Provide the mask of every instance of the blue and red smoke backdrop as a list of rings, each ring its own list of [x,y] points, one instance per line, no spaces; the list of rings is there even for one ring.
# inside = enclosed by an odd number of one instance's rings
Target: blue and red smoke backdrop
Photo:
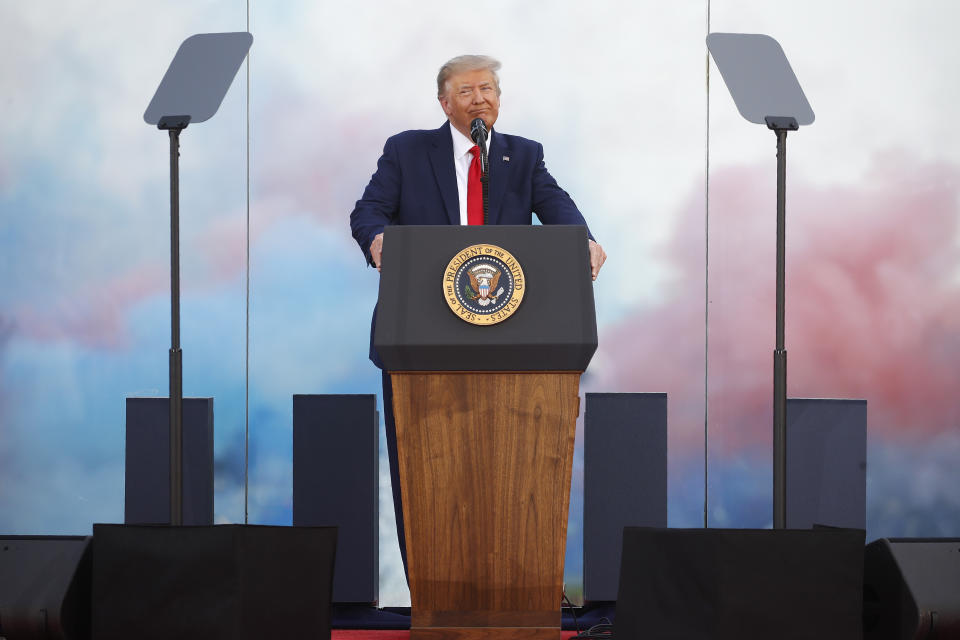
[[[774,136],[741,120],[705,53],[708,8],[713,31],[765,32],[780,40],[818,115],[815,123],[788,138],[787,340],[790,396],[863,397],[869,401],[868,535],[958,535],[960,525],[960,246],[960,132],[952,123],[960,96],[955,70],[959,8],[950,1],[879,0],[866,10],[825,0],[809,0],[789,18],[762,0],[695,2],[493,2],[479,31],[468,8],[440,2],[167,2],[166,20],[147,16],[138,2],[0,3],[0,463],[0,533],[83,533],[95,522],[123,519],[123,398],[133,395],[165,395],[169,339],[167,138],[140,118],[178,43],[194,32],[246,30],[255,33],[248,79],[244,68],[214,120],[187,128],[182,140],[183,345],[186,395],[216,397],[216,519],[242,522],[243,438],[246,400],[251,430],[251,521],[289,523],[291,492],[291,393],[377,393],[379,376],[365,358],[369,315],[378,283],[351,241],[346,219],[389,135],[406,128],[436,128],[444,119],[435,98],[434,74],[442,61],[464,52],[488,52],[503,60],[500,129],[543,141],[549,170],[570,191],[610,256],[596,287],[600,350],[583,381],[584,390],[669,392],[670,525],[695,527],[702,521],[704,413],[709,427],[710,523],[721,527],[770,524],[771,354],[773,343]],[[382,490],[381,602],[401,605],[408,596],[399,570],[384,463]],[[575,467],[567,583],[579,583],[582,466]],[[248,114],[250,165],[250,372],[247,398],[245,368]]]

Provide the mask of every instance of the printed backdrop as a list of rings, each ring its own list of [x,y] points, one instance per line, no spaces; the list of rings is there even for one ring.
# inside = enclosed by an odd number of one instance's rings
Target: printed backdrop
[[[379,374],[366,359],[369,319],[379,281],[349,236],[348,217],[388,136],[406,128],[437,128],[444,118],[435,98],[435,74],[443,60],[470,51],[501,58],[502,108],[497,128],[544,142],[547,166],[578,203],[610,257],[595,287],[601,347],[583,380],[583,391],[665,391],[669,393],[669,521],[672,527],[703,524],[705,425],[708,445],[709,522],[713,526],[762,527],[771,525],[771,352],[773,347],[775,139],[771,133],[740,118],[704,47],[707,30],[769,33],[782,44],[817,114],[817,122],[788,137],[787,328],[791,397],[865,398],[868,402],[868,537],[960,535],[960,246],[960,132],[952,125],[960,93],[954,2],[882,0],[867,5],[811,0],[790,10],[757,0],[532,3],[494,0],[482,11],[435,1],[346,3],[301,0],[277,3],[249,2],[253,51],[216,117],[183,132],[181,170],[184,392],[216,399],[216,521],[243,522],[244,421],[250,403],[250,522],[290,524],[292,393],[379,393]],[[124,398],[166,394],[169,338],[168,149],[166,135],[142,123],[142,113],[178,45],[191,33],[247,30],[246,0],[168,1],[163,16],[132,2],[3,2],[0,6],[0,407],[0,533],[86,533],[92,522],[122,521]],[[385,456],[381,460],[381,604],[408,604],[396,544]],[[577,446],[566,579],[575,594],[581,579],[582,456]],[[247,205],[249,209],[249,393],[246,361]]]

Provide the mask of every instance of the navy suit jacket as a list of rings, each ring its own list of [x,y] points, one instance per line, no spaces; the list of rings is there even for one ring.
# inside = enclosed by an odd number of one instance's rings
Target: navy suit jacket
[[[413,130],[400,133],[387,140],[376,170],[350,217],[352,233],[368,263],[372,264],[369,248],[375,236],[389,225],[460,225],[459,203],[450,126],[448,122],[436,130]],[[545,169],[542,145],[535,141],[495,131],[489,151],[489,183],[488,200],[490,224],[531,225],[533,212],[544,224],[587,224],[570,197]],[[370,354],[372,361],[382,369],[382,364],[373,347],[372,328]]]

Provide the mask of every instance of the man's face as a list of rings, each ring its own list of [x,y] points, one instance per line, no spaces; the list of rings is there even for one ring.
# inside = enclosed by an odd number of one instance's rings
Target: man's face
[[[444,111],[453,126],[466,136],[470,138],[470,123],[477,117],[482,118],[488,129],[492,128],[498,116],[500,101],[497,87],[492,73],[487,70],[474,70],[451,75],[446,82],[446,93],[438,99]]]

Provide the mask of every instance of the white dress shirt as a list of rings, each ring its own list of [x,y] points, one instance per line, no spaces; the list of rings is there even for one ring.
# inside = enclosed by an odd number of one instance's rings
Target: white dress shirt
[[[467,196],[469,167],[473,160],[470,150],[475,145],[473,141],[451,125],[450,129],[452,136],[454,161],[458,188],[460,219],[460,225],[468,225],[467,206]],[[489,152],[493,134],[492,128],[488,133],[487,140],[487,148]]]

